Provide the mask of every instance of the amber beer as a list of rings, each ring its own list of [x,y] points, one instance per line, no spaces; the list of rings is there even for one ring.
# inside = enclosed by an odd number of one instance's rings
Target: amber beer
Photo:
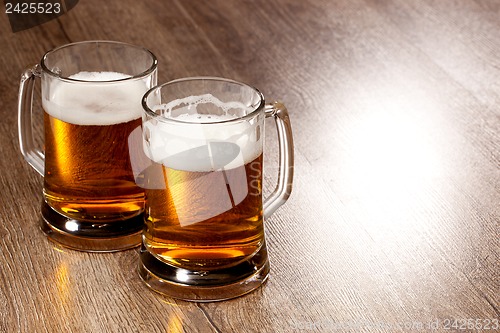
[[[264,242],[262,192],[261,184],[262,174],[262,136],[258,121],[227,122],[234,119],[237,115],[224,115],[225,109],[239,110],[240,106],[233,103],[228,106],[208,95],[173,102],[175,111],[165,111],[164,117],[174,119],[165,123],[154,121],[143,123],[143,130],[146,136],[145,153],[153,164],[145,171],[146,203],[143,243],[147,251],[163,262],[175,267],[195,270],[199,269],[210,270],[228,268],[246,260],[259,251]],[[200,114],[191,112],[197,107],[201,111],[209,104],[212,112],[220,110],[219,114]]]
[[[84,85],[57,81],[48,87],[50,99],[43,99],[45,135],[45,156],[44,195],[45,200],[53,209],[67,217],[85,221],[118,221],[133,217],[142,212],[144,203],[144,190],[135,184],[134,177],[131,166],[128,139],[131,132],[141,125],[140,110],[140,98],[147,88],[143,81],[103,82],[88,82]],[[73,79],[96,81],[109,81],[128,77],[120,73],[104,72],[83,72],[69,77]]]
[[[148,171],[156,180],[160,174],[164,182],[164,189],[146,189],[148,208],[146,214],[146,227],[144,233],[144,242],[149,251],[162,260],[172,265],[190,269],[218,269],[238,264],[259,250],[264,239],[261,189],[262,161],[262,153],[257,158],[237,168],[208,171],[177,170],[155,162]],[[151,187],[162,187],[156,184]]]

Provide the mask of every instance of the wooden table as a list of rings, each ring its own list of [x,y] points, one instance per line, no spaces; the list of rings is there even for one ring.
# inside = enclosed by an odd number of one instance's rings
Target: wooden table
[[[500,1],[313,0],[121,1],[82,0],[64,16],[39,26],[13,34],[5,12],[0,13],[0,140],[1,144],[0,277],[0,332],[483,332],[499,332],[500,117]],[[138,250],[107,254],[82,253],[62,248],[48,241],[38,227],[42,179],[22,158],[18,146],[16,113],[18,82],[23,68],[38,62],[45,51],[62,44],[89,39],[110,39],[146,46],[159,57],[159,83],[185,76],[206,75],[234,78],[260,88],[268,100],[281,99],[290,110],[295,140],[295,182],[291,199],[265,223],[272,270],[268,284],[249,295],[229,301],[205,304],[176,301],[150,291],[137,276]],[[277,171],[277,138],[271,122],[267,128],[266,159],[266,187],[271,188]],[[35,129],[41,138],[42,124]]]

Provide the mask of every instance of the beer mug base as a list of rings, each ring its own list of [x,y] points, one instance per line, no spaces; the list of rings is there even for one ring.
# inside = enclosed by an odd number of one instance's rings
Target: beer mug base
[[[111,222],[101,223],[82,221],[66,217],[60,214],[53,209],[43,200],[41,213],[40,226],[43,232],[47,235],[48,239],[64,247],[76,250],[90,252],[112,252],[124,250],[139,246],[141,241],[141,234],[143,227],[143,215],[141,214],[132,218],[117,223]]]
[[[229,268],[206,271],[193,271],[173,266],[165,263],[157,258],[149,252],[142,245],[140,253],[140,263],[138,269],[139,275],[149,288],[159,293],[170,297],[187,301],[204,302],[221,301],[241,296],[246,294],[256,289],[266,281],[269,275],[270,267],[265,242],[258,252],[245,261]]]

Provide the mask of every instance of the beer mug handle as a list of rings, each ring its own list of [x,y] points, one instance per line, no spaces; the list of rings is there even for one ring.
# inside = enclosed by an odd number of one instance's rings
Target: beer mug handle
[[[272,215],[277,209],[287,201],[291,193],[293,178],[294,156],[294,151],[291,124],[286,106],[279,102],[265,105],[265,110],[266,118],[270,117],[274,118],[277,129],[279,145],[279,166],[278,183],[273,193],[265,200],[263,205],[264,217],[265,219]]]
[[[39,67],[37,65],[23,72],[20,82],[20,86],[18,100],[18,130],[20,149],[22,154],[26,160],[40,175],[44,176],[44,153],[35,147],[32,128],[32,112],[33,92],[35,84],[35,80],[36,76],[40,76]]]

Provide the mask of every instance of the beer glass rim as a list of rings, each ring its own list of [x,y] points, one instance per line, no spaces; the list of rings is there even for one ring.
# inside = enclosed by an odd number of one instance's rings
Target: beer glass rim
[[[52,76],[63,81],[76,83],[107,84],[112,83],[116,83],[138,79],[144,78],[156,70],[158,63],[156,56],[148,49],[141,46],[123,42],[108,40],[86,40],[88,41],[83,41],[65,44],[54,48],[46,52],[43,56],[41,60],[41,66],[43,71]],[[45,63],[48,57],[52,54],[60,50],[67,48],[85,44],[91,44],[93,43],[108,44],[112,44],[124,46],[133,48],[144,51],[146,53],[150,56],[152,60],[152,64],[149,68],[142,72],[132,76],[126,78],[109,80],[101,81],[93,81],[70,78],[62,76],[48,68]]]
[[[264,95],[256,88],[250,85],[234,80],[226,78],[210,76],[195,76],[193,77],[187,77],[173,80],[153,87],[146,92],[142,99],[142,104],[144,112],[148,115],[160,121],[175,123],[186,125],[192,124],[195,125],[212,125],[244,121],[252,118],[263,110],[265,105]],[[241,117],[225,120],[206,122],[189,122],[161,116],[149,107],[148,102],[148,97],[154,92],[160,90],[164,87],[182,82],[193,81],[202,81],[200,80],[222,82],[239,85],[250,89],[254,91],[258,97],[259,101],[251,112]]]

